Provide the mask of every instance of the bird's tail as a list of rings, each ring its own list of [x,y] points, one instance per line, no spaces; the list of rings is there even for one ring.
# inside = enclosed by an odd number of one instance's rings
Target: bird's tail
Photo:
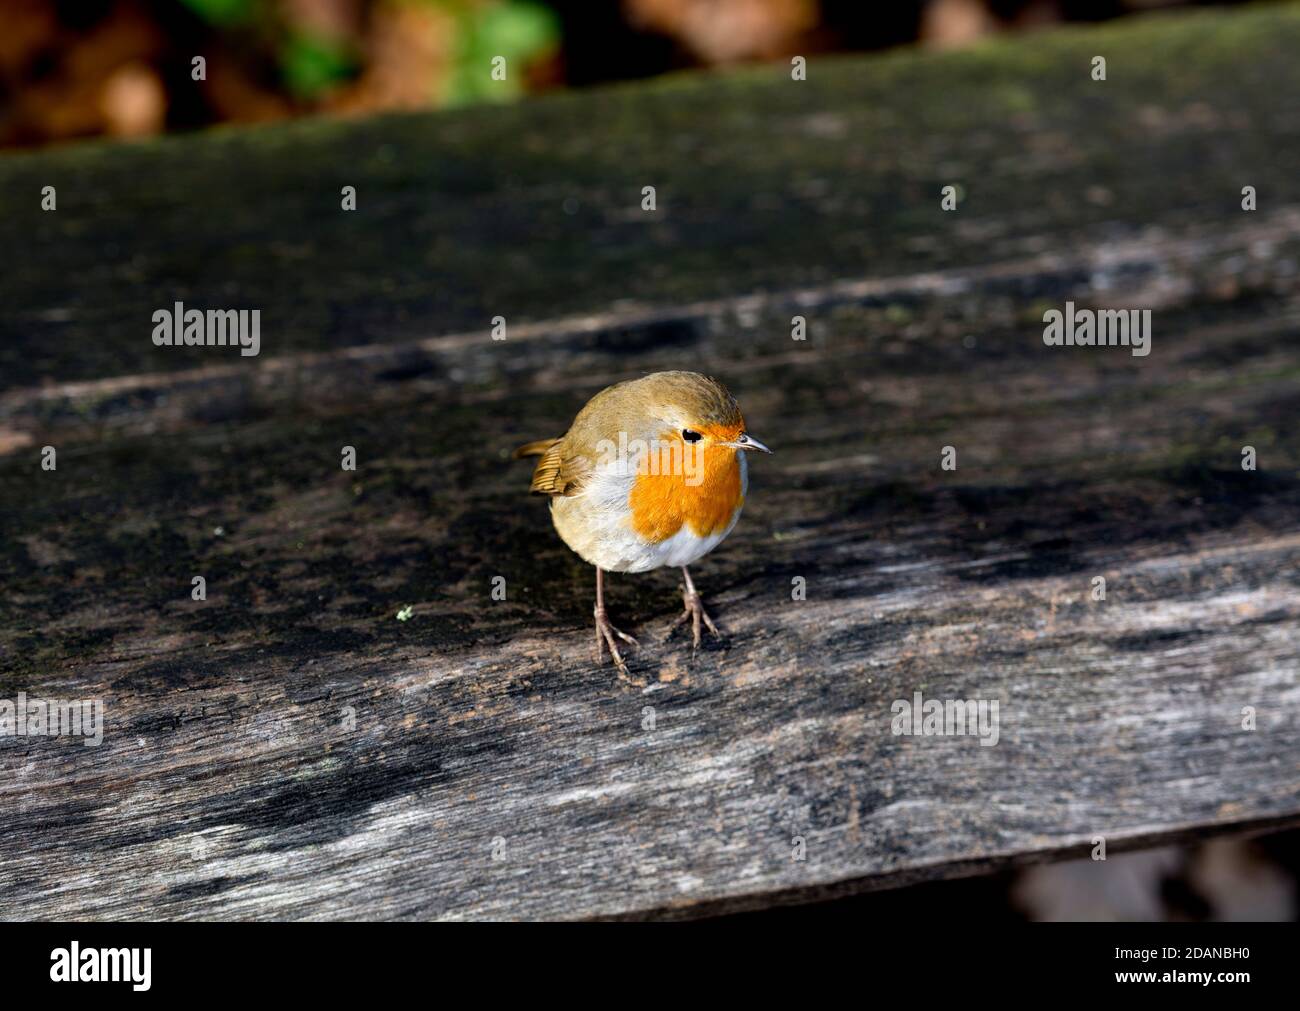
[[[560,438],[550,438],[528,443],[517,448],[512,455],[515,460],[533,456],[542,456],[554,445],[559,442]]]

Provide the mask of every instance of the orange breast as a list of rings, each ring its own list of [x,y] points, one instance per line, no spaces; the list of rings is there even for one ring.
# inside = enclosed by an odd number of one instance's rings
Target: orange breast
[[[739,462],[734,450],[709,445],[700,452],[676,436],[666,433],[661,439],[662,451],[645,466],[640,468],[629,496],[632,526],[643,538],[657,543],[675,535],[684,526],[697,536],[704,537],[724,531],[743,500]]]

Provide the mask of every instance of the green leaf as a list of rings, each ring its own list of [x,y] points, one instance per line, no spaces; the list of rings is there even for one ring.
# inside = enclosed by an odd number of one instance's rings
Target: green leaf
[[[254,5],[254,0],[180,0],[184,5],[189,8],[205,21],[220,25],[232,25],[250,20]]]
[[[557,47],[561,36],[558,18],[549,8],[530,2],[505,2],[469,11],[462,22],[457,57],[447,92],[447,103],[453,105],[488,100],[506,100],[523,94],[523,71],[529,62]],[[491,79],[492,59],[498,56],[506,58],[507,76],[503,82]]]
[[[349,76],[353,69],[353,62],[345,45],[334,41],[301,34],[290,37],[280,55],[281,71],[289,88],[296,96],[308,98],[313,97]]]

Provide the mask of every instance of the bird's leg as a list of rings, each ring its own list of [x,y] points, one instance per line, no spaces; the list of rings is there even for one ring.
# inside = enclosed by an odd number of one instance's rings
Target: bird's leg
[[[596,600],[594,612],[596,632],[597,660],[602,659],[604,646],[608,645],[615,664],[624,675],[628,673],[626,665],[616,643],[616,637],[633,646],[639,645],[637,640],[614,627],[608,620],[603,599],[603,570],[596,566]]]
[[[715,638],[722,639],[721,634],[703,607],[702,600],[694,585],[687,567],[683,565],[684,584],[683,589],[684,611],[673,623],[668,632],[668,636],[688,620],[692,621],[693,639],[693,649],[698,649],[701,641],[701,623],[708,628]]]

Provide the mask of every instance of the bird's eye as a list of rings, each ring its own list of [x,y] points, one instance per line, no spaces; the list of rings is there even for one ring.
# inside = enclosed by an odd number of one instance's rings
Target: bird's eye
[[[685,441],[693,443],[701,440],[702,436],[700,433],[688,429],[682,431],[682,436]]]

